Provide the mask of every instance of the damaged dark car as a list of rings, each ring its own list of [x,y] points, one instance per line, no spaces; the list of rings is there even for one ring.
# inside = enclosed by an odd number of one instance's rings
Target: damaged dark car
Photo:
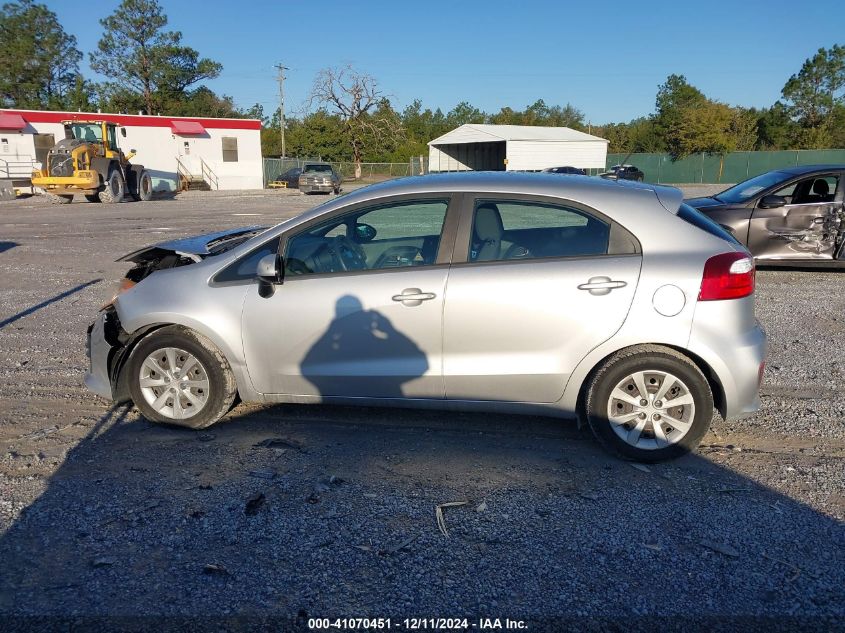
[[[687,204],[697,209],[729,231],[736,239],[746,246],[758,262],[768,265],[845,265],[845,219],[843,211],[843,196],[845,165],[809,165],[779,169],[756,176],[713,196],[686,200]]]

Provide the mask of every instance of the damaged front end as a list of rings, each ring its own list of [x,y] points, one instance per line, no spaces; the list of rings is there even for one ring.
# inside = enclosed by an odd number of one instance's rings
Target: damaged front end
[[[121,402],[129,399],[128,387],[121,373],[127,359],[136,343],[149,332],[165,324],[154,325],[127,333],[121,326],[115,303],[119,296],[158,271],[192,264],[226,252],[264,231],[267,227],[252,226],[188,238],[164,242],[132,252],[117,260],[134,264],[121,281],[116,293],[102,308],[95,321],[89,326],[87,334],[87,353],[89,360],[89,370],[86,374],[84,381],[87,388],[98,395],[116,402]]]

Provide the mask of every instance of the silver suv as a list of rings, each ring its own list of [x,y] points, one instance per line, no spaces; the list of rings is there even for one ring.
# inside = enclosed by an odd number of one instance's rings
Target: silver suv
[[[628,458],[654,462],[694,449],[709,426],[715,406],[727,419],[757,410],[766,336],[754,316],[755,267],[747,251],[725,231],[685,204],[678,189],[558,175],[477,173],[414,177],[363,188],[267,230],[257,227],[157,245],[126,256],[135,265],[112,304],[101,313],[89,331],[91,367],[85,384],[108,399],[132,399],[147,419],[203,429],[223,417],[236,401],[360,404],[522,413],[584,418],[603,445]]]

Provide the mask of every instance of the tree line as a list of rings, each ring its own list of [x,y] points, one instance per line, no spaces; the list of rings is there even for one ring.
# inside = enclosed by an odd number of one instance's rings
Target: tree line
[[[428,153],[427,142],[465,123],[566,126],[608,139],[610,153],[667,152],[677,159],[696,153],[724,154],[732,151],[845,148],[845,46],[821,48],[785,81],[779,100],[767,108],[742,108],[709,98],[682,75],[673,73],[657,88],[654,113],[627,122],[592,125],[574,105],[548,105],[541,99],[521,110],[505,107],[489,114],[464,100],[446,112],[425,107],[419,98],[402,110],[396,108],[375,78],[349,67],[324,69],[316,75],[303,115],[285,118],[285,139],[288,156],[320,157],[330,161],[401,162]],[[259,103],[247,109],[237,108],[231,96],[217,94],[201,82],[220,76],[222,65],[183,43],[182,32],[167,30],[168,19],[157,0],[122,0],[113,14],[100,20],[103,32],[96,49],[88,54],[90,67],[106,79],[97,82],[84,77],[79,68],[84,57],[73,35],[65,32],[55,13],[34,0],[19,0],[5,3],[0,10],[0,107],[119,112],[139,111],[176,116],[245,117],[262,119],[262,151],[265,156],[278,156],[281,150],[279,109],[267,114]]]

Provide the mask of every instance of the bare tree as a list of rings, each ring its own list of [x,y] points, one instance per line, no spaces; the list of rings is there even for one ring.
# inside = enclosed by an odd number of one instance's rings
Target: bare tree
[[[387,97],[379,89],[377,81],[371,76],[357,72],[350,65],[340,68],[329,68],[322,70],[317,74],[310,96],[309,105],[318,104],[330,112],[339,116],[343,124],[344,135],[351,149],[355,166],[355,179],[360,178],[363,153],[367,143],[379,143],[391,136],[401,132],[401,125],[396,117],[374,116],[380,105],[387,101]]]

